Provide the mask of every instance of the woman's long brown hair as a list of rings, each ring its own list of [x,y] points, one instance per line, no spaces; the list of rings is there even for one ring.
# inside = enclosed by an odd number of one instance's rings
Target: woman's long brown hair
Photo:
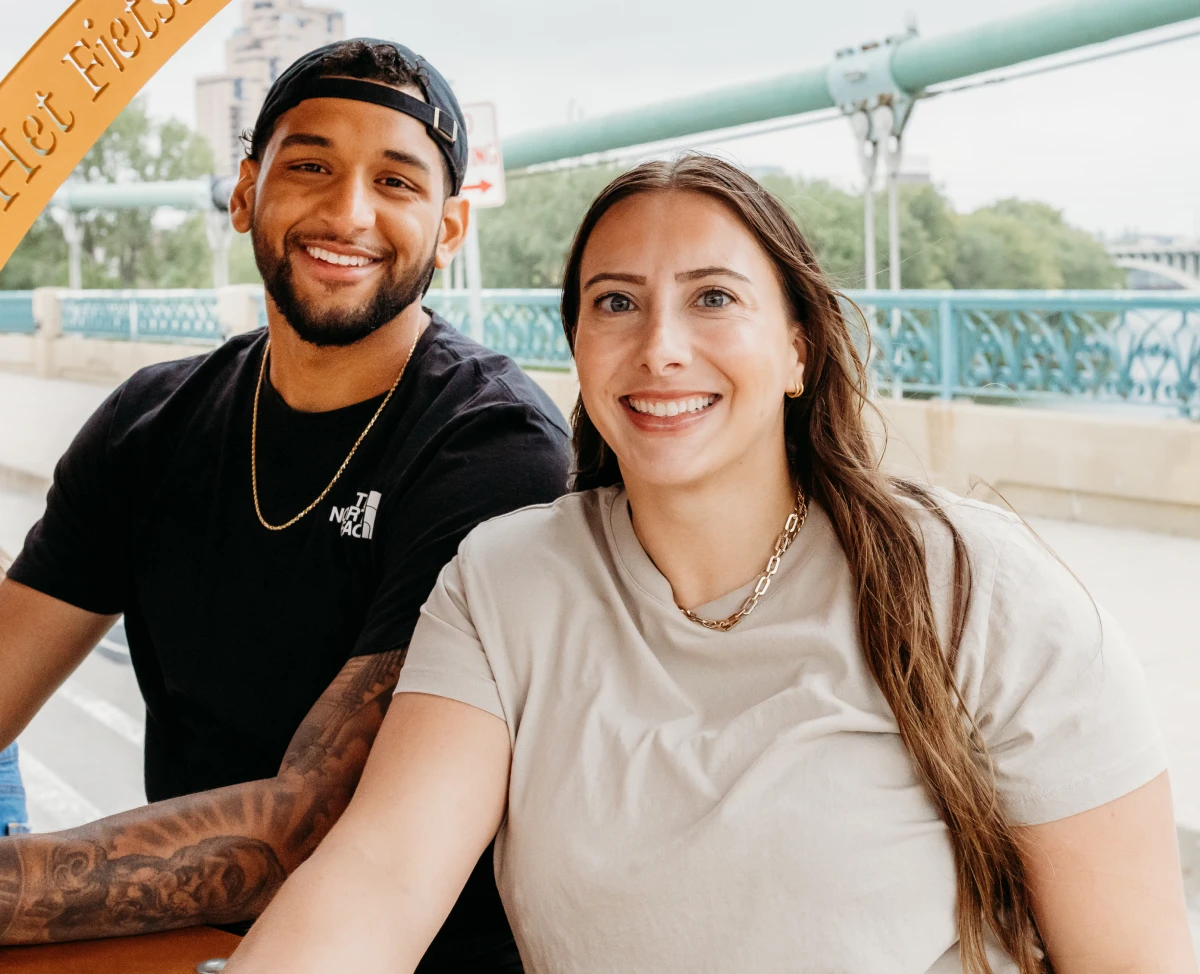
[[[884,475],[863,419],[870,402],[867,369],[855,346],[839,295],[826,279],[807,241],[783,205],[746,173],[715,157],[692,153],[672,162],[646,162],[616,178],[594,201],[577,232],[565,268],[562,302],[564,329],[572,350],[580,311],[582,254],[597,223],[614,204],[642,193],[697,192],[720,201],[732,211],[772,259],[807,348],[804,392],[800,398],[785,400],[785,434],[792,475],[828,514],[853,574],[858,602],[857,625],[866,663],[895,716],[902,739],[926,791],[948,829],[957,874],[956,912],[965,974],[992,974],[985,952],[985,924],[1026,974],[1043,974],[1050,969],[1042,951],[1015,834],[999,806],[987,752],[957,689],[953,666],[962,637],[971,586],[971,570],[962,538],[933,496],[920,485]],[[938,634],[926,568],[924,547],[912,523],[912,504],[923,506],[946,527],[953,540],[954,580],[949,645],[943,646]],[[618,462],[589,418],[580,397],[573,414],[577,491],[621,482]]]

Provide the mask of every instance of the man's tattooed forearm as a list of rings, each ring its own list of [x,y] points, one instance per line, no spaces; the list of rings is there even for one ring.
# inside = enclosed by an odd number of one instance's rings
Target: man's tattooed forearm
[[[169,857],[135,854],[110,858],[103,846],[93,841],[49,841],[43,836],[21,841],[19,852],[26,877],[37,880],[25,894],[19,916],[13,917],[8,939],[47,941],[130,934],[200,923],[229,923],[260,913],[287,876],[270,846],[259,840],[218,836],[181,849]]]
[[[106,819],[66,833],[0,838],[0,943],[50,942],[148,932],[204,923],[233,923],[258,917],[289,872],[307,858],[348,804],[388,705],[405,655],[404,650],[350,660],[295,733],[277,777],[169,800]]]

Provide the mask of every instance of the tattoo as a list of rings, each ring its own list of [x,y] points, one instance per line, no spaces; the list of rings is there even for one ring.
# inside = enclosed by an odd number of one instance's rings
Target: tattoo
[[[228,924],[253,919],[264,909],[287,875],[309,856],[348,804],[387,708],[406,653],[406,649],[349,660],[297,729],[277,777],[160,802],[64,833],[0,838],[0,943],[51,942],[149,932],[205,923]]]

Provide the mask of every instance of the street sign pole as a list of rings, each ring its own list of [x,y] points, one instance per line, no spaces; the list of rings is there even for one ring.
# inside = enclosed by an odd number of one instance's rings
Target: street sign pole
[[[482,281],[479,238],[477,219],[478,213],[472,205],[465,244],[465,265],[467,284],[469,291],[468,307],[469,335],[473,340],[482,343],[484,338],[484,314],[482,296]]]
[[[463,106],[470,152],[462,192],[470,202],[470,212],[463,257],[468,298],[468,334],[476,341],[483,343],[485,314],[482,296],[482,281],[478,218],[483,208],[502,206],[506,198],[504,170],[494,104],[476,103]]]

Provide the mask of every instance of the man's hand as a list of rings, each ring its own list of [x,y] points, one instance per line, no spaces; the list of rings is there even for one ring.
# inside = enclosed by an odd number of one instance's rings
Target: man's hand
[[[390,700],[407,649],[350,659],[297,729],[276,777],[156,803],[65,832],[0,839],[0,943],[52,942],[134,934],[207,923],[231,923],[256,918],[288,875],[310,855],[349,803]]]

